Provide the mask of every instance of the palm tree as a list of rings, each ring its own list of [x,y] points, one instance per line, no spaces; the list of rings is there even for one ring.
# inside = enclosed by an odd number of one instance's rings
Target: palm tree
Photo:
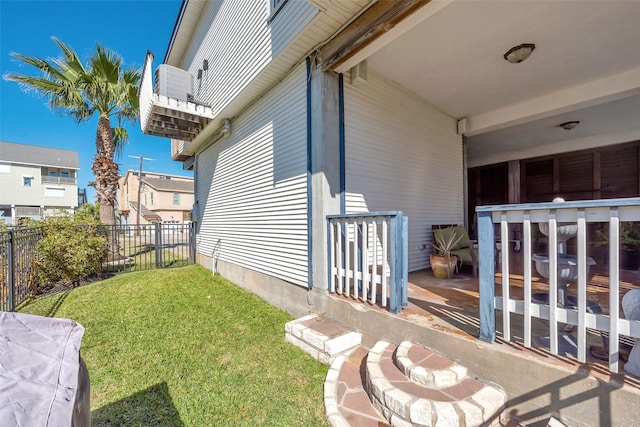
[[[65,115],[70,115],[79,123],[87,121],[97,112],[99,116],[95,141],[96,153],[92,166],[96,182],[88,184],[95,186],[100,207],[100,222],[107,224],[115,224],[114,206],[118,184],[118,166],[114,161],[114,157],[120,154],[128,139],[127,131],[123,126],[124,122],[133,121],[138,117],[139,108],[137,94],[137,88],[140,78],[140,70],[124,66],[122,58],[116,53],[97,44],[95,55],[89,59],[87,64],[83,65],[75,51],[68,45],[57,39],[52,38],[63,53],[59,59],[43,59],[12,52],[12,56],[21,62],[35,67],[41,73],[37,77],[15,73],[6,74],[4,78],[18,83],[25,92],[33,93],[48,99],[48,104],[53,110]],[[111,121],[115,118],[117,126],[113,127]]]

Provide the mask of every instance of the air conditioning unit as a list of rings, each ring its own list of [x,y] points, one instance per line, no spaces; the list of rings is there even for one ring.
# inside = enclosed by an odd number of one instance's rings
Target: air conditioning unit
[[[155,93],[172,98],[184,101],[193,101],[193,78],[189,72],[173,66],[165,64],[160,64],[155,71],[154,92]]]

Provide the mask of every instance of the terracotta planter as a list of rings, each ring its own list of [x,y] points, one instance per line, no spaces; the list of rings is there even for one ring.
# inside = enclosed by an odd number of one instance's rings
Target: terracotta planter
[[[430,261],[431,267],[433,271],[434,276],[439,279],[448,279],[452,278],[457,266],[457,258],[455,255],[451,255],[447,261],[447,257],[432,254],[430,257]]]

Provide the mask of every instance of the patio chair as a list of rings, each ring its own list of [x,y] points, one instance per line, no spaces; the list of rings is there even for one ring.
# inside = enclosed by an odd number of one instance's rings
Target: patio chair
[[[478,277],[478,262],[477,241],[470,239],[463,225],[432,225],[432,239],[435,241],[436,236],[439,235],[446,238],[453,233],[462,237],[451,253],[456,256],[462,265],[468,265],[472,266],[473,277]]]

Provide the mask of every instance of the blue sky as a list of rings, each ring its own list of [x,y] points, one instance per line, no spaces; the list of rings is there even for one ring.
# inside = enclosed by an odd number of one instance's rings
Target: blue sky
[[[8,72],[33,74],[32,67],[21,66],[10,56],[11,52],[40,57],[58,57],[60,52],[50,37],[55,36],[75,49],[81,59],[86,60],[93,54],[97,43],[120,54],[126,63],[138,67],[142,66],[147,49],[155,54],[154,67],[163,60],[181,4],[181,0],[61,1],[24,1],[0,0],[0,71],[2,75]],[[16,83],[0,79],[0,140],[4,141],[77,150],[80,158],[79,188],[86,187],[90,201],[94,201],[95,191],[86,185],[94,179],[91,170],[91,165],[95,151],[95,135],[97,124],[97,116],[89,122],[79,125],[70,117],[59,116],[46,106],[46,100],[23,92]],[[188,176],[193,176],[191,172],[182,170],[182,163],[170,160],[170,139],[144,135],[137,121],[127,126],[130,140],[121,157],[115,160],[120,164],[120,172],[138,168],[138,160],[127,157],[141,155],[156,160],[143,162],[145,170]]]

